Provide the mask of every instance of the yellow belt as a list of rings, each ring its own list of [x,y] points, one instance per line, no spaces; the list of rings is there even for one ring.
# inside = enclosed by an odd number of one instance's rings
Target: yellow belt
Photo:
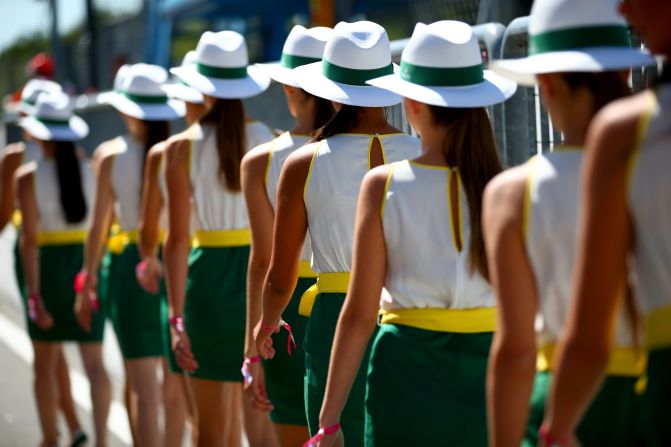
[[[113,232],[112,236],[109,237],[107,246],[109,251],[114,254],[121,254],[124,250],[127,245],[132,243],[136,243],[137,241],[138,232],[135,229],[130,231],[123,231]]]
[[[643,353],[633,348],[625,347],[614,347],[611,352],[606,372],[609,375],[617,376],[638,377],[644,372],[646,366],[647,356]],[[554,354],[556,344],[550,343],[543,346],[538,350],[537,357],[537,371],[552,371]]]
[[[20,211],[19,210],[15,210],[12,215],[12,223],[15,228],[19,228],[21,226],[22,222],[22,215]]]
[[[496,308],[489,308],[456,309],[444,308],[411,308],[392,310],[380,310],[380,324],[398,324],[433,331],[461,333],[471,333],[494,332],[496,324]]]
[[[52,231],[38,232],[37,237],[37,241],[38,245],[62,245],[81,244],[85,242],[88,234],[86,230],[65,230],[63,231]]]
[[[192,247],[227,247],[246,246],[251,245],[251,232],[247,227],[246,229],[230,230],[200,231],[196,231],[192,243]]]
[[[316,297],[319,293],[346,293],[349,285],[350,273],[348,272],[340,272],[338,273],[319,273],[317,277],[317,282],[306,291],[302,296],[299,305],[298,313],[303,316],[309,317],[313,308]]]
[[[647,348],[652,349],[666,348],[671,347],[671,306],[654,310],[647,315],[645,323],[646,341]]]
[[[302,278],[317,278],[317,274],[313,271],[312,270],[310,261],[301,261],[300,263],[298,276]]]

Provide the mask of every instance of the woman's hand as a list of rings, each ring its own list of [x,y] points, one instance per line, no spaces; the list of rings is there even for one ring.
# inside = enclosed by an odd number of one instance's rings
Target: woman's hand
[[[147,292],[153,294],[157,294],[160,289],[160,282],[163,275],[163,267],[161,262],[155,257],[147,257],[136,266],[136,277],[141,288]]]
[[[245,394],[251,399],[253,407],[261,411],[266,412],[272,411],[274,407],[268,398],[265,381],[265,374],[259,356],[246,357],[242,367],[243,375],[243,381]]]
[[[321,425],[318,433],[306,442],[303,447],[330,447],[336,445],[343,446],[344,441],[341,428],[339,423],[323,428]]]
[[[189,338],[186,332],[185,326],[182,317],[171,317],[170,321],[171,327],[172,348],[175,354],[176,359],[179,366],[183,370],[191,373],[198,368],[198,364],[192,352]]]
[[[267,359],[273,358],[275,354],[275,350],[273,346],[272,334],[279,332],[280,328],[279,322],[272,325],[265,324],[262,319],[261,319],[254,329],[254,338],[257,351],[262,358]]]
[[[76,293],[75,308],[75,315],[80,326],[87,332],[91,332],[92,320],[92,312],[98,312],[98,303],[96,291],[97,285],[97,277],[94,275],[88,275],[84,270],[77,275],[74,288]]]
[[[54,324],[53,318],[44,305],[44,303],[39,293],[32,293],[28,298],[28,311],[29,319],[41,329],[46,330],[50,329]]]

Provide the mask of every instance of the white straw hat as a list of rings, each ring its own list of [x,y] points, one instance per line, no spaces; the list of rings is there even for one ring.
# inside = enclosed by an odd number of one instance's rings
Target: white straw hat
[[[326,43],[333,33],[333,29],[326,27],[315,27],[307,29],[300,25],[295,25],[289,34],[284,44],[280,61],[275,63],[255,64],[266,72],[274,80],[283,84],[299,88],[301,88],[293,73],[293,69],[300,66],[321,61]]]
[[[535,0],[529,20],[529,57],[517,59],[491,61],[491,69],[524,85],[533,85],[537,82],[535,75],[540,74],[563,72],[599,72],[625,69],[629,67],[654,64],[654,60],[651,56],[630,46],[629,34],[625,20],[617,13],[617,0]]]
[[[249,65],[247,45],[243,36],[237,32],[231,31],[212,32],[208,31],[201,36],[196,49],[196,59],[194,64],[173,68],[169,70],[188,85],[209,96],[226,99],[242,99],[258,95],[268,88],[271,79],[262,70],[257,67]]]
[[[346,105],[369,107],[381,107],[394,105],[402,101],[401,97],[389,91],[365,84],[370,79],[393,73],[397,68],[392,64],[390,45],[387,33],[380,25],[366,20],[352,23],[340,22],[336,26],[331,37],[326,44],[322,61],[301,66],[294,70],[295,76],[302,88],[313,95]]]
[[[177,78],[176,82],[172,82],[165,85],[164,88],[168,95],[173,98],[195,104],[203,104],[204,101],[203,94],[199,91],[189,86]],[[181,66],[188,66],[196,63],[196,52],[192,50],[187,52],[183,59]]]
[[[89,127],[83,119],[73,114],[73,104],[70,97],[66,94],[62,92],[43,92],[37,98],[33,111],[30,115],[19,120],[19,125],[32,136],[37,139],[47,141],[77,141],[86,137],[89,132]]]
[[[52,93],[61,92],[62,88],[60,85],[53,81],[42,79],[33,79],[28,81],[22,90],[20,101],[17,108],[22,112],[29,114],[33,111],[38,96],[43,92]]]
[[[437,106],[466,108],[487,106],[505,101],[515,93],[517,87],[515,83],[488,70],[484,70],[479,43],[470,26],[464,22],[444,20],[429,25],[418,23],[402,54],[399,73],[372,79],[367,83],[421,102]]]
[[[141,63],[130,66],[125,66],[120,69],[115,79],[115,85],[116,91],[101,94],[99,98],[100,102],[109,103],[118,111],[126,115],[143,120],[152,121],[174,120],[185,115],[185,107],[182,101],[171,99],[167,96],[164,85],[168,77],[167,71],[159,66]]]

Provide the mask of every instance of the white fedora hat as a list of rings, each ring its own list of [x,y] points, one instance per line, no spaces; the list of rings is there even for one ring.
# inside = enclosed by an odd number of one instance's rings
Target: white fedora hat
[[[247,45],[243,36],[235,31],[223,31],[215,33],[208,31],[201,36],[196,49],[196,59],[194,64],[173,68],[169,70],[188,85],[209,96],[225,99],[242,99],[258,95],[267,89],[270,83],[270,79],[259,67],[249,66]]]
[[[66,94],[62,92],[43,92],[37,98],[33,111],[30,115],[19,120],[19,125],[27,132],[36,139],[48,141],[77,141],[86,137],[89,132],[89,127],[83,119],[73,114],[73,104],[70,97]]]
[[[167,83],[164,87],[165,90],[170,97],[194,104],[203,104],[204,100],[203,94],[199,91],[188,85],[179,79],[174,82]],[[187,52],[183,59],[181,66],[188,66],[196,63],[196,52],[192,50]]]
[[[172,120],[185,116],[185,107],[183,102],[175,99],[170,99],[165,91],[164,84],[168,77],[167,71],[159,66],[141,63],[121,68],[115,79],[115,85],[116,91],[100,95],[99,100],[111,105],[118,111],[126,115],[143,120],[152,121]]]
[[[402,54],[399,73],[372,79],[367,83],[418,101],[436,106],[466,108],[487,106],[505,101],[515,93],[517,84],[484,68],[478,41],[469,25],[458,21],[445,20],[429,24],[418,23]]]
[[[402,101],[401,97],[389,91],[365,84],[370,79],[393,73],[397,68],[392,64],[389,39],[385,29],[378,24],[368,21],[361,21],[352,23],[341,22],[336,25],[330,38],[326,44],[322,61],[301,66],[293,70],[296,78],[303,89],[312,94],[341,104],[366,107],[381,107],[394,105]]]
[[[617,13],[617,0],[535,0],[529,20],[529,56],[524,58],[491,61],[491,69],[524,85],[535,85],[537,74],[565,72],[599,72],[625,69],[629,67],[654,64],[654,58],[642,51],[630,47],[629,33],[624,18]]]
[[[274,80],[283,84],[299,88],[300,86],[293,73],[293,69],[300,66],[321,61],[326,43],[333,33],[333,29],[326,27],[315,27],[307,29],[301,25],[297,25],[292,28],[284,44],[280,61],[275,63],[255,64],[266,72]]]
[[[28,81],[22,90],[20,101],[17,108],[22,112],[29,114],[33,111],[38,96],[44,92],[51,93],[62,92],[62,87],[57,83],[49,80],[41,79],[33,79]]]

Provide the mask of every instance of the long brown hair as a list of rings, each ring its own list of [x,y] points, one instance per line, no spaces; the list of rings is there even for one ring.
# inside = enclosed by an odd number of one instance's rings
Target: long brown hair
[[[143,128],[142,133],[144,137],[143,144],[144,152],[141,174],[144,179],[145,166],[148,152],[157,143],[167,140],[170,136],[170,125],[168,121],[157,121],[141,120],[141,124]],[[144,181],[142,181],[142,185],[144,188]]]
[[[489,118],[484,108],[449,108],[434,106],[428,106],[435,124],[447,125],[448,131],[442,146],[448,166],[457,168],[460,174],[467,199],[469,211],[471,231],[469,251],[469,267],[472,272],[478,271],[484,278],[489,279],[489,275],[481,226],[482,197],[485,187],[489,180],[502,171],[502,167]]]
[[[240,165],[246,149],[245,115],[244,106],[240,99],[217,99],[212,106],[202,117],[199,122],[204,125],[210,125],[214,127],[216,134],[216,145],[219,161],[219,180],[230,192],[241,192],[241,180]]]
[[[79,160],[73,142],[54,141],[54,154],[61,207],[67,223],[78,223],[85,219],[87,211],[87,205],[84,196],[82,184],[82,178]]]
[[[314,114],[313,118],[312,129],[319,129],[332,119],[335,113],[335,110],[331,101],[314,95],[306,91],[301,89],[305,101],[314,102]]]

